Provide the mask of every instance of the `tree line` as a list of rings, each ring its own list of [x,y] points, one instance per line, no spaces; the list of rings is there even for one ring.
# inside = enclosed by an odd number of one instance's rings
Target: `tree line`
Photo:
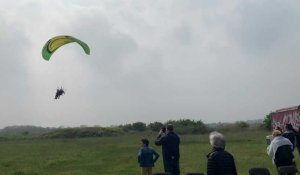
[[[73,127],[46,128],[32,126],[15,126],[7,127],[1,130],[0,131],[0,137],[17,138],[77,138],[92,137],[115,136],[125,134],[135,133],[140,132],[157,132],[164,126],[168,123],[173,123],[175,130],[178,134],[206,134],[214,130],[221,131],[221,132],[232,131],[239,129],[247,129],[256,128],[262,129],[268,124],[262,121],[254,122],[239,121],[232,123],[219,123],[205,124],[200,120],[180,119],[178,120],[170,120],[163,123],[161,122],[152,122],[148,124],[141,122],[137,122],[115,126],[106,127],[96,126],[91,127],[87,126]]]

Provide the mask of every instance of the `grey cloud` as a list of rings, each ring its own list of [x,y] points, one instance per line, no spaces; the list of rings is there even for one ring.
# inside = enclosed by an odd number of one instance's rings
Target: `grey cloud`
[[[110,21],[101,13],[95,12],[94,16],[88,16],[80,17],[71,23],[67,29],[70,33],[74,33],[74,35],[84,39],[88,43],[91,48],[91,57],[93,66],[97,66],[96,68],[101,72],[111,74],[111,73],[120,71],[121,67],[122,60],[128,55],[136,51],[138,47],[137,43],[134,38],[125,33],[113,27],[114,21]]]
[[[191,43],[193,38],[192,32],[190,27],[187,25],[181,24],[183,25],[181,25],[174,29],[173,38],[176,38],[178,43],[183,45],[187,45]]]
[[[9,92],[18,94],[22,88],[26,87],[27,71],[27,65],[26,61],[27,61],[26,49],[25,45],[29,43],[29,40],[25,36],[20,34],[21,32],[18,30],[11,29],[10,31],[5,31],[3,35],[0,38],[0,54],[1,60],[0,69],[1,73],[0,74],[0,78],[2,81],[4,88],[0,92],[3,96],[9,94]],[[15,97],[12,95],[11,93],[11,97]]]
[[[31,45],[29,40],[18,28],[16,24],[6,23],[7,20],[2,20],[1,27],[3,30],[0,39],[0,78],[1,82],[0,93],[0,102],[1,108],[0,113],[0,117],[3,124],[1,126],[12,124],[23,123],[25,115],[31,116],[27,108],[30,103],[27,102],[31,95],[27,91],[31,88],[30,81],[30,77],[28,74],[28,59],[29,59],[26,46]]]
[[[7,108],[1,111],[2,116],[10,116],[10,119],[3,120],[3,125],[14,123],[40,124],[46,126],[73,125],[88,124],[109,125],[140,121],[151,122],[155,120],[162,121],[184,117],[202,120],[206,122],[252,119],[262,117],[272,109],[297,104],[300,97],[297,92],[300,85],[296,80],[300,78],[298,72],[300,39],[298,32],[299,26],[296,21],[299,16],[297,6],[290,1],[276,1],[269,3],[271,1],[195,1],[91,1],[87,3],[83,1],[73,1],[45,4],[41,2],[31,6],[25,4],[20,12],[23,17],[10,19],[10,15],[4,15],[9,24],[2,24],[0,39],[1,72],[0,77],[6,81],[12,96],[6,94],[7,87],[0,88],[1,103]],[[91,55],[85,55],[79,46],[69,45],[56,51],[52,61],[45,63],[40,57],[40,47],[50,37],[58,34],[67,34],[80,38],[91,46]],[[52,99],[56,85],[62,83],[68,92],[59,102]],[[6,5],[16,11],[17,4]],[[33,19],[29,20],[35,13],[39,13]],[[10,111],[16,107],[21,110]],[[3,31],[10,35],[2,35]],[[61,12],[58,16],[56,10]],[[34,29],[34,34],[29,33]]]
[[[228,25],[228,29],[234,39],[247,54],[259,55],[268,53],[273,51],[275,45],[281,44],[287,38],[292,38],[295,31],[299,29],[299,25],[298,20],[300,15],[297,11],[297,2],[293,2],[287,3],[287,1],[251,1],[244,3],[240,3],[236,8],[234,12],[234,16],[230,17]]]

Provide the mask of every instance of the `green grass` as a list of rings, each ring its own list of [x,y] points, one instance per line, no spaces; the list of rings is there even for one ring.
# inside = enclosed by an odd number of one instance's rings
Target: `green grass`
[[[151,140],[150,145],[160,153],[162,148],[154,146],[153,141],[156,135],[152,133],[140,133],[121,136],[97,138],[75,139],[58,139],[14,140],[0,141],[0,175],[100,175],[137,175],[141,173],[137,163],[136,157],[139,146],[139,141],[142,136],[146,136]],[[244,131],[246,132],[225,133],[227,144],[226,149],[234,155],[239,175],[246,175],[251,167],[266,167],[275,175],[275,169],[266,153],[266,144],[265,137],[270,132],[258,131]],[[188,172],[206,172],[206,155],[211,149],[208,143],[208,135],[185,135],[181,137],[182,142],[180,147],[181,157],[180,162],[182,175]],[[154,172],[163,171],[162,159],[160,157],[154,169]],[[300,163],[296,151],[295,156],[298,164]]]

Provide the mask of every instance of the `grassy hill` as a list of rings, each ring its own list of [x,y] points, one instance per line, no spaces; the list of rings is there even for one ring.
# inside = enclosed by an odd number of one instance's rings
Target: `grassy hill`
[[[39,136],[43,134],[51,131],[55,129],[56,128],[46,128],[37,126],[25,125],[19,125],[21,126],[15,125],[17,126],[8,126],[2,129],[0,129],[0,137],[5,138],[30,138]]]

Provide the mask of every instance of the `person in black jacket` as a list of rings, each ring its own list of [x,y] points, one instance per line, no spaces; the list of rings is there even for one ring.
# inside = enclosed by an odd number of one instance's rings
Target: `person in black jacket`
[[[212,150],[207,156],[207,175],[237,175],[237,173],[234,159],[233,157],[229,152],[225,151],[225,141],[224,136],[220,133],[216,132],[212,132],[209,137],[210,141],[210,143],[212,146]]]
[[[296,143],[295,144],[297,148],[299,156],[300,154],[300,127],[298,127],[298,131],[295,133],[295,137]]]
[[[161,129],[158,136],[155,141],[155,144],[158,146],[162,146],[163,161],[165,172],[170,173],[172,174],[170,175],[180,175],[179,160],[180,156],[179,151],[180,138],[179,137],[174,131],[173,125],[172,124],[168,124],[166,127],[166,131],[164,133],[163,129]]]
[[[285,128],[286,130],[287,131],[283,132],[282,136],[290,140],[290,141],[293,145],[293,151],[295,147],[295,132],[296,132],[291,124],[286,124]]]

